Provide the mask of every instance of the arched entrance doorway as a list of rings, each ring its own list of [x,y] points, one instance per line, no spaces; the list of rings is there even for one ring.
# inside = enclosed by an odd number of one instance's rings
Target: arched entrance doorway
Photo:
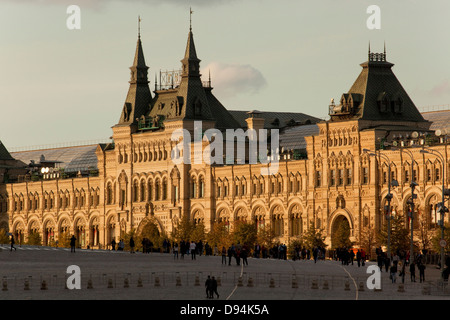
[[[331,228],[331,243],[332,249],[347,247],[350,247],[352,244],[351,238],[352,236],[352,232],[351,225],[347,217],[343,215],[338,215],[333,221]]]

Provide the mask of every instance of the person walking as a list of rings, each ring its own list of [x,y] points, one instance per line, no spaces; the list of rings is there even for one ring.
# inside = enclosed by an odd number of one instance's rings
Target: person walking
[[[134,249],[135,245],[135,243],[133,237],[130,238],[130,244],[129,242],[130,246],[130,253],[135,253]]]
[[[355,254],[352,248],[350,248],[349,255],[349,256],[352,266],[354,263]]]
[[[211,299],[213,297],[212,284],[212,280],[210,276],[208,274],[207,279],[205,282],[206,297],[207,299]]]
[[[14,246],[15,242],[14,237],[15,236],[11,234],[11,241],[10,239],[11,243],[11,247],[10,251],[12,251],[14,249],[16,252],[16,248]]]
[[[234,254],[232,247],[230,246],[227,251],[228,257],[228,265],[231,265],[231,261]]]
[[[415,269],[416,267],[414,262],[413,260],[410,264],[410,272],[411,282],[416,282],[415,277]]]
[[[398,265],[394,264],[390,267],[390,275],[392,282],[392,283],[396,283],[397,266]]]
[[[217,281],[213,275],[211,282],[211,298],[213,299],[214,294],[216,294],[218,300],[219,296],[217,289],[218,285]]]
[[[361,265],[361,253],[360,249],[358,249],[356,254],[356,258],[358,267],[362,266]]]
[[[123,251],[124,249],[124,242],[122,238],[119,242],[118,247],[118,251]]]
[[[191,254],[191,260],[196,260],[196,245],[194,241],[191,241],[189,249]]]
[[[382,269],[383,265],[383,258],[381,253],[380,252],[377,256],[377,264],[380,270],[381,272],[383,268]]]
[[[240,265],[241,253],[239,248],[237,247],[235,250],[235,254],[236,264],[239,266]]]
[[[116,243],[114,237],[111,242],[111,250],[114,251],[115,251],[115,249]]]
[[[248,254],[247,247],[244,245],[242,248],[241,252],[241,256],[243,265],[247,265],[248,267],[248,263],[247,258]]]
[[[313,250],[313,254],[314,262],[315,263],[317,262],[318,252],[318,250],[316,246]]]
[[[76,239],[74,235],[73,234],[70,241],[71,251],[72,252],[76,253],[75,252]]]
[[[426,267],[425,264],[421,263],[419,265],[418,263],[419,274],[420,282],[424,282],[425,280],[425,271]]]
[[[366,254],[364,250],[365,249],[361,249],[361,256],[362,266],[365,266]]]
[[[226,264],[227,263],[226,261],[227,251],[225,247],[226,246],[223,246],[221,252],[222,260],[222,264]]]

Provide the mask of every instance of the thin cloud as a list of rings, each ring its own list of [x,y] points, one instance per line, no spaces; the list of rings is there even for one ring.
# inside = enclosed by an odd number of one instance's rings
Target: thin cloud
[[[249,93],[254,94],[258,92],[266,86],[267,82],[260,71],[250,65],[228,64],[217,62],[213,62],[204,67],[202,71],[204,81],[210,72],[212,85],[215,89],[214,90],[224,96],[228,97],[237,95],[241,93]]]
[[[429,93],[433,96],[441,97],[442,96],[446,96],[450,94],[450,81],[447,79],[436,85],[431,89]]]

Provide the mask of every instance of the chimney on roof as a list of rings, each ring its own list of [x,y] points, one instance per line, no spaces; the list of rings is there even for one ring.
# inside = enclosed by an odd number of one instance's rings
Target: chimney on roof
[[[263,113],[257,110],[253,110],[249,112],[246,113],[249,115],[247,119],[246,120],[248,129],[252,129],[256,130],[259,135],[259,129],[264,129],[264,122],[265,122],[264,118],[262,118],[261,119],[260,114]]]

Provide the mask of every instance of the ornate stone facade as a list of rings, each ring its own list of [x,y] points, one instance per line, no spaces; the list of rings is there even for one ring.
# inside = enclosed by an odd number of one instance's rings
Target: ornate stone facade
[[[170,156],[177,142],[170,139],[175,130],[185,129],[194,134],[194,121],[202,121],[203,128],[236,129],[242,127],[211,93],[212,87],[200,81],[199,64],[191,32],[189,32],[187,47],[182,63],[181,82],[169,88],[155,86],[154,97],[148,88],[147,70],[139,37],[131,73],[130,88],[118,123],[113,128],[113,143],[98,145],[96,152],[98,176],[5,183],[0,186],[0,227],[7,229],[23,242],[33,233],[40,233],[44,245],[66,233],[75,234],[81,247],[107,247],[113,237],[117,240],[132,229],[140,230],[150,218],[157,222],[159,229],[169,235],[179,219],[187,215],[194,223],[203,223],[208,231],[216,223],[225,222],[232,226],[236,220],[254,221],[259,228],[270,227],[280,241],[286,243],[301,236],[310,227],[323,229],[328,244],[332,245],[332,235],[345,220],[349,225],[351,240],[360,245],[369,230],[381,231],[386,225],[385,210],[388,181],[395,179],[400,184],[392,190],[392,212],[408,221],[408,201],[411,197],[410,182],[415,181],[417,198],[414,225],[419,240],[419,225],[424,221],[428,229],[435,228],[438,220],[436,209],[442,190],[442,178],[448,187],[450,174],[443,176],[442,165],[438,157],[419,152],[421,148],[407,147],[412,143],[430,148],[444,155],[444,170],[448,173],[447,145],[431,137],[430,123],[423,118],[391,72],[391,65],[385,58],[374,60],[369,52],[369,60],[361,65],[364,69],[348,93],[343,95],[338,106],[331,104],[329,108],[330,120],[317,123],[317,134],[302,137],[306,142],[306,158],[293,159],[294,149],[280,155],[278,172],[271,175],[261,175],[261,171],[267,164],[208,165],[204,164],[174,164]],[[256,117],[248,122],[247,128],[268,128],[269,122]],[[388,176],[389,162],[385,159],[391,160],[391,177]],[[415,137],[414,131],[424,134]],[[202,151],[208,143],[202,142]],[[397,144],[397,149],[389,147]]]

